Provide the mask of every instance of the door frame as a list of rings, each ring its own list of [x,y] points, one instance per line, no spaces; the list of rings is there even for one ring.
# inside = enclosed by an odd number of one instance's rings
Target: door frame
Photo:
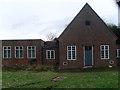
[[[93,67],[93,45],[85,45],[84,44],[83,49],[84,61],[84,67]],[[92,48],[92,65],[90,66],[85,66],[85,46],[91,46]]]

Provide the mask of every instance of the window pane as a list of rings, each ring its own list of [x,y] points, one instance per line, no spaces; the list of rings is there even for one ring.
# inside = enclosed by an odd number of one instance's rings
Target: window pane
[[[4,49],[7,49],[5,46]]]
[[[104,46],[101,46],[101,49],[104,50]]]
[[[104,51],[101,51],[101,58],[104,58]]]
[[[68,59],[71,59],[71,51],[68,51]]]
[[[6,48],[4,45],[3,50],[3,56],[4,54],[3,58],[10,58],[11,56],[11,47],[10,46],[6,46]]]
[[[70,60],[75,59],[76,59],[76,54],[75,56],[76,52],[76,46],[68,46],[67,55],[67,59],[72,59]]]
[[[73,45],[72,50],[75,50],[75,46],[74,47]]]
[[[10,47],[7,48],[10,49]]]
[[[108,58],[108,55],[106,55],[105,58]]]
[[[28,50],[28,56],[30,59],[31,55],[31,50]]]
[[[20,51],[16,50],[16,58],[19,58],[19,52]]]
[[[28,47],[29,51],[31,48],[32,47]]]
[[[104,46],[106,47],[104,48],[108,50],[108,46]]]
[[[118,50],[116,50],[116,57],[118,57],[118,52],[117,54]]]
[[[8,58],[10,58],[11,53],[9,49],[8,52]]]
[[[75,59],[75,51],[72,51],[72,59]]]
[[[51,58],[54,58],[54,51],[51,51]]]
[[[50,51],[47,51],[47,58],[50,59]]]
[[[23,50],[20,50],[20,58],[24,57],[23,56]]]
[[[118,57],[120,57],[120,50],[118,50]]]
[[[7,52],[8,51],[4,50],[4,58],[7,58]]]
[[[101,58],[106,59],[110,58],[109,57],[109,46],[107,45],[103,45],[105,46],[101,46]]]
[[[108,50],[106,50],[105,53],[106,56],[104,57],[108,58]]]
[[[16,49],[19,49],[17,46]]]
[[[36,47],[32,47],[32,50],[36,49],[34,48]]]
[[[23,48],[24,47],[20,47],[21,51]]]
[[[68,46],[68,50],[71,50],[71,46]]]
[[[32,57],[35,58],[35,50],[32,50]]]

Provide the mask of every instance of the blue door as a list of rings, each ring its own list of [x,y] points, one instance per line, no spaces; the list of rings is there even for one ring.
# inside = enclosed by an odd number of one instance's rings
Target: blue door
[[[84,49],[84,55],[85,53],[84,60],[84,66],[92,66],[92,46],[85,46]]]

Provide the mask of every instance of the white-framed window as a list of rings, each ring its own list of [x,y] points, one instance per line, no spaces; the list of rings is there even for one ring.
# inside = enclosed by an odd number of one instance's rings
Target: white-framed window
[[[46,59],[55,59],[55,50],[46,50]]]
[[[5,59],[11,58],[11,46],[3,46],[3,58],[7,58]]]
[[[116,56],[119,57],[120,57],[120,49],[117,49],[116,52]]]
[[[67,46],[67,60],[76,60],[76,46]]]
[[[23,52],[24,54],[23,50],[23,46],[16,46],[15,49],[15,58],[23,58],[24,56],[24,55]]]
[[[100,46],[101,54],[101,59],[109,59],[109,45],[102,45]]]
[[[36,58],[36,46],[27,46],[27,58]]]

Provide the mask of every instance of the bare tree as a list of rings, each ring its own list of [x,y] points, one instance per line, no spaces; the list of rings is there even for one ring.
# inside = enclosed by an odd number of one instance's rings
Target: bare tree
[[[57,36],[56,34],[51,32],[50,34],[49,32],[46,36],[46,38],[49,42],[50,41],[54,40]]]

